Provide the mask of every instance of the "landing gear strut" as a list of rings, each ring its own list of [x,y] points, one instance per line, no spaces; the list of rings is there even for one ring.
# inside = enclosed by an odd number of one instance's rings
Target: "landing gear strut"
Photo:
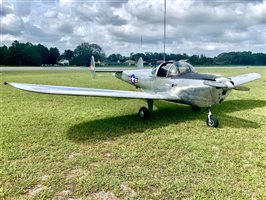
[[[148,108],[144,107],[141,107],[139,111],[139,117],[142,119],[149,119],[152,111],[153,109],[153,99],[149,99],[147,100],[148,106]]]
[[[206,122],[207,126],[213,127],[217,128],[219,124],[219,122],[217,118],[213,115],[212,114],[210,108],[209,110]]]

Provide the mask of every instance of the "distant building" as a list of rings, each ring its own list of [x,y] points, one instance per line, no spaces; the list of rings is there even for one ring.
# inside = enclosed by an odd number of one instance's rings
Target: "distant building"
[[[65,66],[69,66],[69,60],[63,59],[59,61],[58,64],[61,65]]]
[[[136,63],[136,61],[132,60],[126,60],[125,63],[129,65],[129,66],[137,64]]]
[[[101,65],[101,61],[99,60],[94,63],[97,65]]]

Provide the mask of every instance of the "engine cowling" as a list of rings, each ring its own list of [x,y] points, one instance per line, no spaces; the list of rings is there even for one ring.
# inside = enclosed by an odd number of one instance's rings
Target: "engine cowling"
[[[234,84],[230,79],[222,77],[218,78],[217,77],[216,82],[217,82],[225,84],[227,86],[223,89],[233,89],[234,88]]]

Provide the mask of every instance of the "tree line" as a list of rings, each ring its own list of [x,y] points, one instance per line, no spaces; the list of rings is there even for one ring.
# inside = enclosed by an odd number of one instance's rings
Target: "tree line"
[[[67,60],[70,65],[82,66],[89,65],[91,56],[93,55],[96,61],[101,61],[98,63],[109,65],[124,65],[128,59],[129,60],[137,61],[141,56],[146,64],[156,65],[163,60],[165,54],[154,52],[136,53],[132,53],[128,56],[122,56],[124,55],[114,53],[108,56],[107,57],[102,48],[97,44],[91,43],[81,43],[73,50],[67,49],[61,55],[59,49],[55,47],[48,48],[41,44],[35,45],[31,43],[21,43],[15,40],[10,47],[4,46],[0,46],[0,65],[27,66],[55,65],[58,64],[60,60]],[[190,56],[186,54],[166,54],[166,60],[173,60],[177,61],[183,59],[187,60],[194,65],[266,65],[266,53],[253,53],[250,51],[245,51],[243,52],[234,52],[222,53],[214,57],[207,57],[203,55],[194,55]]]

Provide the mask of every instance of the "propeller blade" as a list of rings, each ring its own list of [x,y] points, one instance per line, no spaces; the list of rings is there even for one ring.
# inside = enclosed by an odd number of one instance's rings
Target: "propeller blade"
[[[250,89],[250,88],[243,86],[235,86],[233,89],[241,91],[249,91]]]
[[[232,86],[228,84],[223,83],[214,81],[211,81],[205,80],[203,83],[206,85],[213,87],[227,89],[227,90],[229,89],[233,89],[241,91],[249,91],[250,89],[250,88],[243,86],[234,86],[232,83]]]
[[[203,83],[206,85],[213,87],[220,88],[227,88],[228,86],[226,84],[214,81],[211,81],[205,80]]]

